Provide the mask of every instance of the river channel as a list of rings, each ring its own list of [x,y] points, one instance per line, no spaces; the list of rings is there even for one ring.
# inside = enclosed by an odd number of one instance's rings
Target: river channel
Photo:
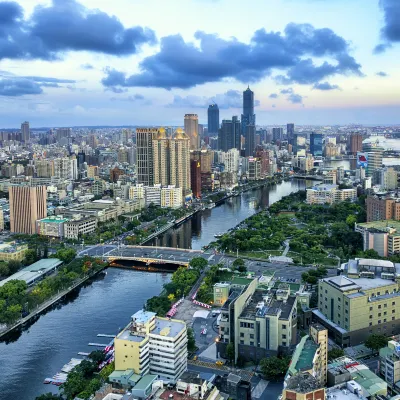
[[[54,376],[72,358],[79,358],[77,352],[89,352],[96,348],[87,346],[91,342],[107,344],[110,339],[97,337],[98,333],[115,334],[128,323],[130,316],[144,305],[146,300],[160,292],[163,284],[169,281],[169,276],[165,274],[112,269],[108,269],[106,274],[101,274],[92,282],[70,294],[66,300],[43,315],[38,320],[21,332],[16,332],[6,341],[0,342],[0,400],[6,399],[33,400],[37,395],[50,391],[56,392],[57,388],[51,385],[43,385],[43,379]],[[246,218],[292,192],[304,189],[306,182],[299,180],[294,180],[273,186],[260,188],[230,199],[215,208],[201,212],[180,226],[165,233],[148,245],[198,249],[212,241],[216,233],[224,232],[233,227]]]

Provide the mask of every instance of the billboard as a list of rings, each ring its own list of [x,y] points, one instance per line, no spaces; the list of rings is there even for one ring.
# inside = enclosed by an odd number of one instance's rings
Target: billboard
[[[367,168],[368,162],[368,153],[357,152],[357,168]]]

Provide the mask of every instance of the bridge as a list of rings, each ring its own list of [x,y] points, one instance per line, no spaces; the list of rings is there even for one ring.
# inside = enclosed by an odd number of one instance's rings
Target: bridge
[[[218,262],[224,256],[209,252],[205,252],[198,250],[194,250],[175,248],[163,247],[129,246],[121,246],[105,253],[103,258],[111,262],[127,260],[125,261],[138,261],[147,265],[154,264],[172,264],[185,266],[189,265],[191,259],[197,257],[202,257],[209,261]]]

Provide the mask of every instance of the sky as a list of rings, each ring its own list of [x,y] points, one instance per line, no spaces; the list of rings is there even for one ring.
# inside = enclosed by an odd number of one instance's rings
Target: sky
[[[400,124],[400,0],[82,0],[0,0],[0,128],[14,128],[27,119],[32,127],[94,125],[183,125],[184,113],[199,114],[199,122],[207,125],[207,106],[213,102],[219,104],[221,120],[241,114],[243,90],[249,86],[255,92],[257,125],[278,125],[293,122],[298,125],[367,124]]]

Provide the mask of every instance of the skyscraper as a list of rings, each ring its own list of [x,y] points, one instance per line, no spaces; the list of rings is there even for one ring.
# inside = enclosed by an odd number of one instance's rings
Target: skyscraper
[[[198,115],[196,114],[185,114],[184,121],[184,126],[185,134],[189,137],[190,141],[190,147],[192,150],[196,150],[200,148],[200,137],[198,133]]]
[[[323,148],[323,135],[319,133],[312,132],[310,135],[310,151],[313,156],[321,156],[322,158]]]
[[[240,122],[236,116],[232,116],[232,120],[223,120],[221,127],[219,130],[218,139],[218,144],[219,150],[225,151],[225,152],[232,148],[236,148],[241,151],[241,126]]]
[[[136,174],[137,172],[137,181],[139,184],[143,184],[147,186],[150,186],[154,184],[154,177],[153,154],[153,140],[159,132],[158,128],[136,128],[137,157]]]
[[[362,147],[363,152],[368,152],[368,162],[366,172],[366,177],[372,177],[375,170],[382,167],[384,148],[379,146],[379,141],[374,142],[364,143]]]
[[[293,145],[293,140],[294,136],[295,128],[293,123],[288,123],[287,126],[287,137],[288,143]]]
[[[256,130],[254,125],[247,125],[245,139],[245,157],[249,157],[253,156],[255,148],[255,140]]]
[[[160,184],[166,186],[170,184],[169,169],[169,140],[166,135],[166,132],[164,128],[160,128],[158,133],[154,139],[153,137],[153,154],[154,176],[154,184]]]
[[[241,123],[242,123],[242,132],[243,136],[245,136],[247,129],[247,125],[256,125],[256,117],[254,113],[254,92],[250,90],[249,86],[243,93],[243,111]]]
[[[201,163],[199,157],[195,157],[197,158],[191,160],[190,164],[191,174],[191,188],[193,195],[194,198],[200,198],[201,196]]]
[[[47,215],[47,193],[46,186],[25,186],[9,186],[10,223],[10,229],[12,233],[36,234],[36,220],[45,218]]]
[[[348,136],[348,153],[353,154],[351,155],[356,155],[357,153],[362,151],[363,141],[363,137],[361,134],[357,133],[353,133]]]
[[[273,140],[274,142],[281,141],[283,138],[283,128],[272,128],[272,134]]]
[[[219,110],[218,105],[214,103],[214,104],[209,105],[208,110],[208,135],[212,136],[213,135],[218,134],[219,126],[220,125],[219,120]]]
[[[190,190],[191,185],[190,178],[190,139],[181,128],[178,128],[170,141],[170,166],[169,170],[170,176],[170,184],[182,189],[183,195],[187,194]]]
[[[26,121],[21,124],[21,138],[23,142],[28,143],[30,140],[30,129],[29,122]]]

